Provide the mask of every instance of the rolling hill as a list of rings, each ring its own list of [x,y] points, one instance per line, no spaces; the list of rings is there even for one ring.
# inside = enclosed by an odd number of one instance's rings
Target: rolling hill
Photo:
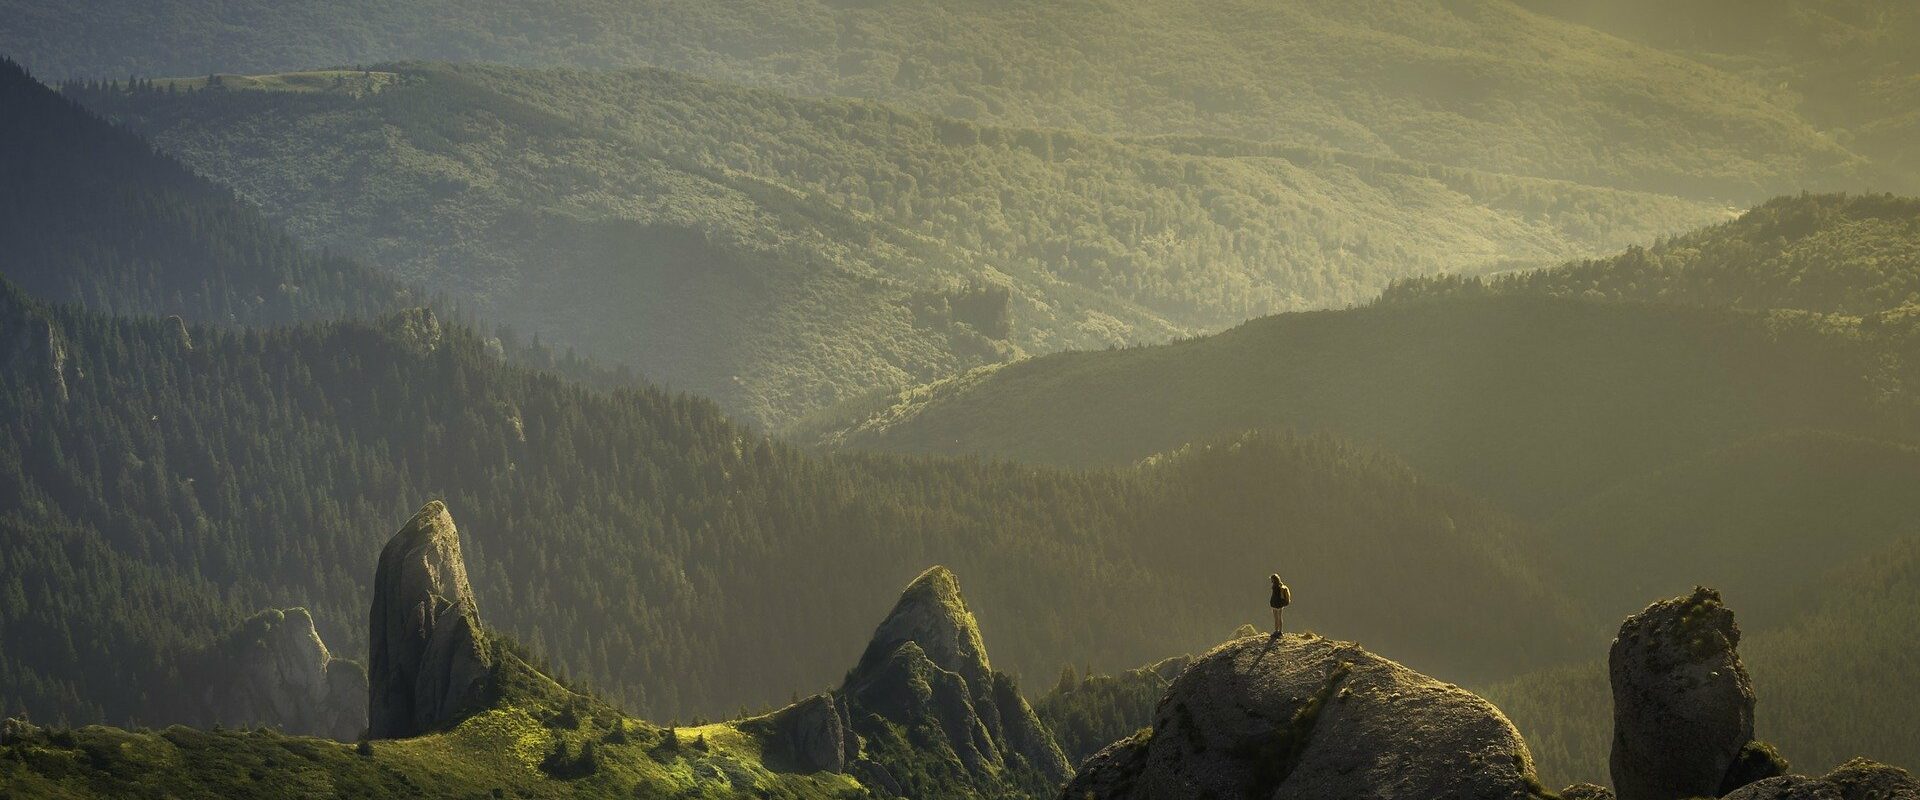
[[[1504,273],[1492,276],[1431,276],[1399,280],[1382,295],[1382,303],[1456,294],[1530,294],[1764,310],[1790,309],[1866,318],[1920,305],[1920,199],[1883,195],[1802,195],[1772,199],[1733,220],[1607,258],[1576,262],[1549,269]]]
[[[1898,429],[1911,403],[1880,403],[1881,349],[1849,331],[1829,332],[1816,322],[1739,312],[1553,298],[1492,296],[1274,316],[1216,335],[1163,346],[1056,355],[980,371],[847,409],[851,423],[820,438],[836,446],[906,452],[979,455],[1048,464],[1125,464],[1187,441],[1263,427],[1328,432],[1397,453],[1427,475],[1461,485],[1536,519],[1644,472],[1770,431],[1829,427],[1870,433]]]
[[[70,95],[152,137],[159,145],[263,207],[302,239],[350,254],[447,297],[485,318],[715,399],[742,420],[767,428],[879,386],[902,386],[1032,353],[1157,341],[1221,328],[1264,313],[1361,302],[1398,277],[1588,256],[1721,217],[1719,207],[1694,201],[1319,150],[1212,139],[1120,140],[1056,129],[1006,128],[902,111],[869,101],[799,99],[655,70],[608,72],[403,63],[363,72],[69,86]]]
[[[1890,175],[1804,119],[1770,83],[1497,0],[1264,3],[1134,0],[1077,4],[766,2],[716,4],[595,2],[382,4],[355,0],[197,4],[98,0],[52,7],[16,0],[0,7],[0,46],[49,76],[69,78],[253,73],[419,59],[598,68],[658,66],[794,94],[868,98],[914,110],[1002,125],[1062,128],[1114,135],[1202,135],[1316,146],[1430,163],[1734,200],[1805,188],[1912,189],[1913,172]],[[1753,15],[1730,12],[1694,18],[1734,28]]]

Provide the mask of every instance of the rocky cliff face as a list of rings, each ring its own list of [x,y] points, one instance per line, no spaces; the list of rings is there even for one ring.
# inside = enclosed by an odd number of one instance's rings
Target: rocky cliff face
[[[397,738],[417,735],[440,727],[487,700],[491,666],[477,607],[467,578],[457,530],[445,504],[434,500],[421,509],[386,545],[378,561],[370,619],[368,731],[373,738]]]
[[[218,724],[230,727],[271,726],[289,733],[352,741],[366,726],[367,676],[359,663],[333,657],[316,632],[311,615],[303,608],[264,611],[249,619],[229,636],[192,659],[197,708],[188,716],[202,725]]]
[[[1493,705],[1463,689],[1428,678],[1352,644],[1305,635],[1261,635],[1232,641],[1197,659],[1176,678],[1159,707],[1151,730],[1113,745],[1086,761],[1061,798],[1110,800],[1182,797],[1328,799],[1532,798],[1540,793],[1528,749],[1511,723]]]
[[[858,758],[859,744],[847,718],[845,706],[831,694],[820,694],[805,699],[771,714],[741,721],[740,728],[761,736],[764,742],[762,759],[769,769],[786,772],[808,773],[821,772],[844,773],[850,762]]]
[[[62,402],[68,401],[70,396],[68,383],[69,373],[78,373],[68,365],[67,343],[60,330],[40,312],[8,302],[0,316],[0,364],[9,370],[18,370],[25,375],[40,375],[54,398]]]
[[[1769,776],[1767,768],[1752,756],[1755,692],[1736,650],[1741,635],[1732,613],[1714,590],[1698,587],[1690,596],[1658,602],[1624,621],[1608,655],[1614,705],[1614,731],[1610,767],[1613,787],[1620,800],[1663,800],[1718,796],[1745,783]]]
[[[957,765],[959,774],[940,776],[942,784],[969,786],[987,795],[1016,791],[1045,794],[1065,780],[1072,772],[1059,748],[1009,677],[992,671],[976,621],[961,596],[955,575],[938,566],[916,578],[878,628],[863,656],[838,693],[853,731],[862,739],[861,755],[847,766],[871,786],[896,794],[914,794],[915,786],[901,772],[899,758],[928,763],[934,772]]]

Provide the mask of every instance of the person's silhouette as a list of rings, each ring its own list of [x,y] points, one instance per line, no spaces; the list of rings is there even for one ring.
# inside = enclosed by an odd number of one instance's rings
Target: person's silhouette
[[[1283,621],[1282,616],[1283,609],[1292,603],[1290,589],[1281,579],[1279,575],[1275,573],[1270,575],[1271,592],[1269,604],[1273,615],[1273,636],[1282,636]]]

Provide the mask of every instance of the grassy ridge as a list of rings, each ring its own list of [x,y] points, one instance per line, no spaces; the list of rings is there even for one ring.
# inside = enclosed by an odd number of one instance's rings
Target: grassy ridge
[[[208,731],[176,726],[157,731],[94,727],[40,729],[0,747],[0,781],[10,796],[42,798],[161,796],[172,798],[488,797],[555,798],[729,798],[747,796],[805,800],[866,797],[866,792],[853,778],[836,774],[801,775],[772,771],[763,758],[764,742],[750,724],[724,723],[669,729],[634,719],[556,685],[518,659],[507,655],[499,666],[521,690],[447,731],[409,739],[356,744],[285,735],[272,730]]]

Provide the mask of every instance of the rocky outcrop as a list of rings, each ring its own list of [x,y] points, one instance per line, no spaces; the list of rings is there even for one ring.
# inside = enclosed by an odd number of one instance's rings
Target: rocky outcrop
[[[1920,800],[1920,782],[1905,770],[1857,757],[1820,778],[1795,775],[1772,777],[1749,784],[1727,795],[1723,800]]]
[[[250,727],[265,724],[289,733],[352,741],[366,726],[367,676],[359,663],[333,657],[321,639],[306,608],[264,611],[247,620],[229,636],[192,659],[197,707],[191,717],[204,726]]]
[[[4,340],[4,351],[0,351],[0,365],[21,375],[39,375],[53,397],[63,403],[70,399],[68,380],[70,371],[78,378],[78,370],[69,368],[67,342],[56,325],[42,313],[20,304],[8,303],[0,317],[0,340]]]
[[[951,777],[992,795],[1012,789],[1047,792],[1063,783],[1072,772],[1056,743],[1008,676],[992,671],[976,620],[961,597],[956,577],[943,567],[934,567],[912,581],[892,611],[878,627],[858,665],[849,674],[839,693],[855,732],[884,743],[900,740],[899,731],[920,731],[934,739],[931,743],[916,740],[915,745],[936,762],[957,763],[964,774]],[[900,786],[889,770],[879,764],[855,762],[848,770],[856,775],[870,774],[897,794],[913,788]]]
[[[1583,783],[1568,786],[1559,793],[1560,800],[1616,800],[1615,796],[1611,789],[1593,784]]]
[[[858,756],[858,743],[850,728],[843,705],[837,702],[832,694],[821,694],[807,698],[769,715],[741,721],[740,728],[760,735],[762,742],[762,760],[768,768],[776,771],[804,773],[825,772],[840,773],[846,771],[848,763]]]
[[[1690,596],[1658,602],[1624,621],[1608,655],[1614,707],[1614,729],[1610,765],[1613,787],[1620,800],[1675,800],[1679,798],[1719,796],[1747,780],[1766,776],[1762,770],[1743,775],[1734,768],[1753,739],[1755,694],[1736,650],[1741,635],[1732,612],[1723,605],[1718,592],[1698,587]]]
[[[477,607],[467,577],[457,531],[445,504],[434,500],[421,509],[386,545],[378,561],[370,619],[368,734],[374,738],[411,737],[440,727],[487,701],[491,666]]]
[[[1071,800],[1182,797],[1328,799],[1530,798],[1541,794],[1528,749],[1513,725],[1490,703],[1463,689],[1428,678],[1352,644],[1305,635],[1259,636],[1232,641],[1195,660],[1180,673],[1159,705],[1151,730],[1108,747],[1088,760],[1060,796]]]
[[[188,328],[183,318],[177,315],[171,315],[166,318],[165,322],[171,334],[182,349],[191,352],[194,348]]]

